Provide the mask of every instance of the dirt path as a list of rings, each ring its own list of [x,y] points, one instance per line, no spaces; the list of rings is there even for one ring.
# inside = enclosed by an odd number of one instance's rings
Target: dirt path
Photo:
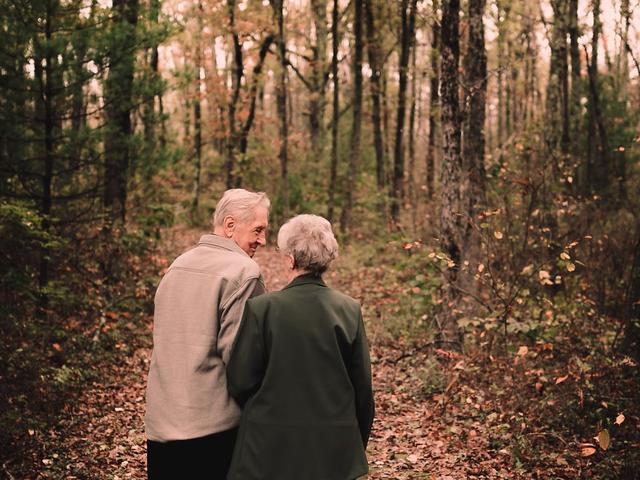
[[[424,365],[430,364],[426,354],[417,352],[400,360],[408,347],[394,344],[379,345],[374,339],[371,346],[377,409],[372,437],[368,451],[371,470],[369,479],[411,479],[516,478],[505,461],[506,452],[490,448],[482,424],[487,412],[487,405],[468,391],[465,410],[446,408],[446,392],[438,401],[426,390]],[[51,436],[58,437],[58,449],[42,453],[41,462],[50,468],[55,464],[57,474],[43,474],[38,478],[59,478],[62,471],[67,479],[145,479],[144,393],[150,355],[152,318],[145,318],[139,331],[135,333],[144,347],[138,349],[115,366],[105,365],[98,368],[108,369],[112,380],[109,384],[93,383],[76,404],[69,408],[64,420]],[[273,249],[264,249],[255,256],[261,266],[269,290],[279,290],[286,282],[283,262]],[[181,245],[192,245],[199,234],[182,231],[167,240],[179,250]],[[352,286],[348,279],[333,276],[329,283],[352,295]],[[454,358],[445,358],[453,366],[462,360]]]

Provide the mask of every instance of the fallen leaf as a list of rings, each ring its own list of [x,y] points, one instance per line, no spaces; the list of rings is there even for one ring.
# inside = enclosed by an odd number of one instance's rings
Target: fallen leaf
[[[495,231],[494,233],[494,237],[499,240],[501,240],[503,237],[504,236],[502,232],[498,231]]]
[[[580,446],[581,450],[581,455],[582,457],[586,457],[591,456],[596,453],[596,448],[591,444],[584,444]]]
[[[570,375],[566,375],[561,377],[556,378],[555,383],[557,385],[567,380],[569,376]]]
[[[598,433],[597,440],[600,446],[603,450],[607,450],[609,448],[611,440],[610,437],[608,430],[604,429]]]
[[[625,417],[623,413],[619,413],[614,423],[617,425],[621,425],[625,420]]]
[[[526,346],[520,346],[517,352],[517,355],[520,356],[525,356],[528,352],[528,347]]]

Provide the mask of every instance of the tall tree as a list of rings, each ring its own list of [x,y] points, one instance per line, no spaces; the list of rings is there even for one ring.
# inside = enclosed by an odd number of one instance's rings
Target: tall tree
[[[399,80],[395,135],[394,158],[393,178],[391,194],[391,218],[394,225],[398,225],[400,208],[404,195],[404,130],[406,106],[406,99],[409,62],[414,35],[417,0],[402,0],[400,6],[401,28],[400,37]]]
[[[349,232],[351,225],[351,217],[354,200],[355,187],[357,183],[358,172],[360,161],[360,141],[362,113],[362,92],[363,78],[362,71],[363,49],[363,42],[362,25],[363,11],[362,6],[363,0],[354,0],[354,19],[353,23],[354,29],[353,81],[353,102],[352,109],[353,113],[352,120],[350,150],[347,178],[347,186],[345,190],[345,201],[342,212],[341,219],[341,230],[345,233]]]
[[[470,190],[469,197],[473,202],[468,211],[476,213],[478,207],[486,203],[484,158],[485,146],[485,116],[487,81],[487,58],[485,46],[483,17],[486,4],[486,0],[468,0],[468,13],[467,17],[469,23],[468,46],[464,60],[465,84],[465,102],[466,114],[463,126],[464,148],[463,156],[464,173],[468,178]]]
[[[443,154],[441,170],[441,183],[440,238],[442,250],[450,260],[445,276],[446,283],[443,289],[443,308],[440,314],[438,342],[460,348],[460,339],[457,318],[461,297],[457,286],[460,270],[464,245],[464,233],[466,229],[464,192],[462,188],[461,123],[458,89],[459,81],[458,71],[459,63],[459,20],[460,4],[459,0],[443,0],[442,5],[441,38],[441,71]]]
[[[194,177],[194,182],[192,206],[192,215],[196,214],[199,204],[199,199],[201,191],[202,149],[202,120],[201,107],[202,83],[201,72],[203,68],[202,41],[203,23],[202,19],[204,12],[203,6],[201,0],[198,0],[196,7],[196,17],[197,29],[195,37],[195,90],[193,99],[194,117],[194,143],[193,147]]]
[[[552,158],[557,159],[555,150],[559,148],[564,158],[568,154],[570,138],[569,113],[569,77],[567,40],[568,24],[569,0],[553,0],[551,4],[553,11],[553,23],[550,42],[551,51],[550,70],[547,91],[547,141]],[[553,162],[557,173],[559,166],[557,160]]]
[[[134,81],[136,42],[136,27],[138,19],[138,0],[113,0],[113,28],[111,36],[109,71],[105,86],[105,98],[107,126],[105,142],[105,167],[104,176],[105,180],[104,203],[109,220],[124,222],[126,214],[126,205],[129,170],[132,162],[132,150],[130,146],[130,138],[133,132],[132,118],[134,95]]]
[[[438,11],[439,7],[438,0],[434,0],[433,5],[431,28],[430,77],[429,118],[429,125],[428,142],[426,160],[426,179],[427,195],[429,199],[433,198],[435,183],[435,160],[437,149],[436,143],[439,112],[439,86],[440,68],[439,64],[440,54],[440,21],[438,17]]]
[[[321,159],[324,149],[325,134],[324,119],[326,104],[325,94],[327,79],[327,55],[326,51],[328,34],[326,17],[327,11],[327,0],[310,0],[313,19],[313,37],[311,63],[311,74],[309,83],[310,89],[309,100],[309,122],[312,154],[316,163]]]
[[[339,0],[334,0],[332,12],[332,54],[331,69],[333,93],[332,108],[331,141],[331,154],[329,178],[328,193],[328,207],[327,218],[331,223],[334,217],[335,201],[335,196],[337,184],[338,148],[338,131],[340,114],[339,109],[339,88],[338,65],[339,39]]]
[[[236,152],[237,140],[236,113],[240,97],[240,93],[244,71],[243,48],[236,25],[236,0],[227,0],[228,27],[232,43],[232,67],[230,72],[231,78],[231,91],[227,106],[227,128],[225,170],[226,174],[226,187],[231,188],[237,184],[236,171]]]
[[[289,213],[289,186],[288,163],[288,132],[287,109],[287,67],[286,46],[284,16],[284,0],[271,0],[271,4],[274,11],[275,22],[277,27],[277,33],[278,55],[280,66],[278,73],[278,78],[276,88],[276,99],[279,122],[279,135],[280,145],[279,150],[280,172],[282,211],[284,218],[288,217]]]
[[[367,49],[369,64],[371,71],[370,87],[372,107],[372,122],[374,141],[374,147],[376,159],[376,179],[378,188],[382,191],[386,187],[385,170],[385,162],[384,145],[382,129],[381,94],[381,60],[380,41],[377,32],[374,11],[374,0],[364,0],[364,8],[366,19],[367,45]]]

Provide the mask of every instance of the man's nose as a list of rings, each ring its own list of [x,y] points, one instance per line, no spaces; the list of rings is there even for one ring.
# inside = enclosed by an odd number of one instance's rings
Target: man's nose
[[[263,232],[261,232],[258,237],[257,241],[260,246],[265,246],[266,244],[266,234]]]

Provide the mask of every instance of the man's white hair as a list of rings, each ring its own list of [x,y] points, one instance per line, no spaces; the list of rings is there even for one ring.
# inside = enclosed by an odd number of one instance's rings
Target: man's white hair
[[[338,255],[338,245],[332,230],[330,222],[324,218],[316,215],[303,214],[292,218],[280,228],[277,240],[278,247],[283,254],[292,256],[294,260],[294,266],[299,269],[305,270],[318,276],[326,271],[330,264]]]
[[[223,225],[224,218],[228,216],[233,216],[237,222],[242,223],[251,222],[255,217],[255,211],[258,206],[263,206],[268,210],[270,206],[270,201],[264,192],[253,192],[243,189],[228,189],[223,195],[217,204],[212,218],[212,222],[214,227]]]

